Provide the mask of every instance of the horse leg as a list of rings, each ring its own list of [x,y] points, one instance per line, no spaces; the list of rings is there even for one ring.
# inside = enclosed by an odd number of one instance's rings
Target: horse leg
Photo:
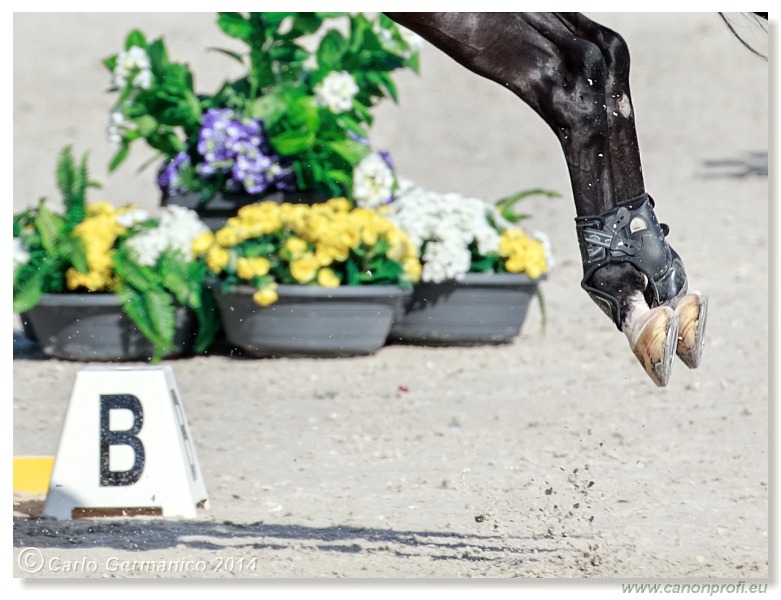
[[[645,193],[641,162],[629,85],[629,71],[630,61],[628,47],[619,34],[590,20],[580,13],[562,13],[557,16],[572,33],[587,39],[599,47],[603,54],[607,66],[605,83],[607,120],[608,124],[610,152],[615,198],[633,198]],[[675,311],[680,323],[676,349],[678,357],[690,368],[698,367],[701,360],[707,316],[708,297],[693,291],[682,296],[676,296],[668,303]],[[633,350],[644,345],[642,340],[632,340],[643,328],[638,329],[636,319],[646,323],[647,318],[642,306],[638,304],[639,310],[629,314],[630,326],[624,328]]]
[[[610,139],[605,82],[608,76],[608,66],[604,53],[594,42],[572,33],[558,16],[548,13],[389,13],[391,18],[415,31],[461,64],[480,75],[506,86],[536,111],[555,133],[563,149],[570,176],[577,213],[582,225],[616,208],[619,202],[633,196],[616,196]],[[648,305],[638,300],[647,286],[647,277],[629,262],[606,262],[598,265],[588,273],[589,293],[627,335],[630,345],[648,374],[659,386],[667,384],[674,355],[679,317],[670,309],[660,310],[653,319],[644,316],[642,328],[634,326],[648,310]]]

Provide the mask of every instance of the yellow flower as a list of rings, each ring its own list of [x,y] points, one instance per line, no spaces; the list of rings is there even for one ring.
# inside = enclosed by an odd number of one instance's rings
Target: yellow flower
[[[269,273],[270,265],[269,260],[263,257],[249,258],[241,257],[236,260],[236,272],[239,277],[246,280],[249,280],[257,276],[263,276]]]
[[[88,217],[97,216],[113,216],[116,212],[112,204],[106,201],[100,201],[87,204],[86,209],[86,214]]]
[[[508,272],[515,273],[524,272],[532,278],[536,278],[545,273],[547,269],[544,248],[540,241],[529,236],[519,228],[505,230],[500,237],[499,251],[500,255],[506,258],[505,267]]]
[[[346,228],[339,233],[335,241],[335,246],[347,250],[357,248],[361,240],[360,233],[356,229]]]
[[[206,260],[208,268],[215,274],[219,274],[228,263],[230,259],[230,255],[228,251],[217,245],[211,247],[207,254]]]
[[[278,295],[276,290],[277,286],[277,283],[273,283],[257,291],[253,295],[253,301],[260,306],[268,306],[274,303],[278,300]]]
[[[332,288],[340,286],[340,281],[337,275],[330,269],[326,268],[322,268],[318,273],[317,278],[317,282],[319,286]]]
[[[280,205],[280,218],[281,224],[298,236],[303,235],[307,228],[308,212],[308,206],[301,204],[286,204]]]
[[[280,208],[275,202],[268,201],[245,206],[238,210],[236,219],[240,222],[242,229],[246,229],[249,233],[249,237],[253,237],[274,232],[278,230],[282,225]]]
[[[505,263],[505,267],[509,273],[520,273],[524,271],[526,267],[526,262],[523,257],[519,255],[515,255],[510,257]]]
[[[386,233],[385,238],[388,242],[390,246],[386,254],[390,259],[400,263],[411,257],[417,257],[418,253],[417,249],[406,234],[400,230],[394,227]]]
[[[289,253],[289,260],[297,259],[304,255],[308,251],[308,246],[305,240],[297,237],[290,237],[285,243],[283,247],[286,252]]]
[[[193,256],[197,257],[203,255],[211,248],[214,243],[215,239],[214,233],[210,231],[206,231],[196,236],[193,241],[192,248]]]
[[[374,223],[367,223],[361,231],[361,239],[364,244],[370,247],[377,243],[379,238],[379,234],[376,227]]]
[[[346,261],[350,253],[350,249],[340,244],[335,244],[331,242],[323,242],[318,244],[315,251],[316,258],[320,266],[329,266],[333,261],[342,262]]]
[[[305,284],[310,283],[316,276],[319,265],[317,260],[313,254],[309,253],[298,259],[294,260],[290,263],[290,271],[292,276],[298,283]]]
[[[66,273],[66,284],[69,290],[74,290],[81,288],[85,288],[91,292],[112,291],[115,282],[113,277],[109,274],[92,271],[86,273],[82,273],[71,267]]]
[[[349,213],[351,209],[351,204],[344,196],[339,198],[334,198],[325,202],[328,206],[338,213]]]
[[[403,264],[403,268],[405,273],[409,278],[412,283],[417,283],[420,279],[422,272],[422,265],[417,257],[413,257],[405,260]]]
[[[219,230],[215,235],[216,242],[224,248],[232,247],[244,241],[238,228],[229,225]]]

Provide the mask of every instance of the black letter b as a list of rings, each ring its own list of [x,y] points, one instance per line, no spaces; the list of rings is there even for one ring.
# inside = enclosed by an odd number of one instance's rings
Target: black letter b
[[[100,395],[100,486],[127,486],[136,483],[143,472],[145,460],[145,452],[143,444],[137,436],[143,426],[143,412],[141,404],[136,396],[125,394],[121,395]],[[130,446],[134,452],[134,463],[129,471],[111,471],[109,463],[109,447],[117,445],[123,445]],[[131,429],[114,431],[109,429],[109,414],[112,409],[126,409],[132,412],[134,421]]]

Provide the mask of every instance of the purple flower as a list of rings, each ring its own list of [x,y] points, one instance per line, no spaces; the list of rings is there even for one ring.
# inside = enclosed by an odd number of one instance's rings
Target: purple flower
[[[378,154],[386,164],[392,171],[395,171],[395,164],[389,151],[383,150],[379,150]]]
[[[347,136],[353,140],[354,140],[367,145],[371,145],[368,139],[348,130],[347,132]]]
[[[226,188],[231,191],[243,190],[252,194],[260,194],[272,188],[283,189],[294,189],[295,179],[291,177],[293,171],[272,151],[264,130],[262,121],[240,117],[232,109],[210,109],[204,116],[198,139],[197,149],[203,160],[196,169],[200,175],[206,177],[218,174],[230,175],[226,182]]]
[[[187,191],[181,180],[181,171],[185,168],[189,168],[191,165],[190,158],[186,152],[179,152],[176,156],[165,164],[160,170],[157,177],[157,184],[164,195],[170,197],[180,195]]]

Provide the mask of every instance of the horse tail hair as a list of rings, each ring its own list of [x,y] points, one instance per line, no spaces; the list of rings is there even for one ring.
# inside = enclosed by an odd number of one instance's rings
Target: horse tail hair
[[[720,11],[719,14],[721,18],[729,30],[739,41],[742,45],[755,55],[767,61],[768,56],[759,51],[746,40],[735,28],[730,18]],[[768,29],[768,13],[753,12],[751,13],[741,13],[742,16],[753,25],[759,26],[767,35]]]

